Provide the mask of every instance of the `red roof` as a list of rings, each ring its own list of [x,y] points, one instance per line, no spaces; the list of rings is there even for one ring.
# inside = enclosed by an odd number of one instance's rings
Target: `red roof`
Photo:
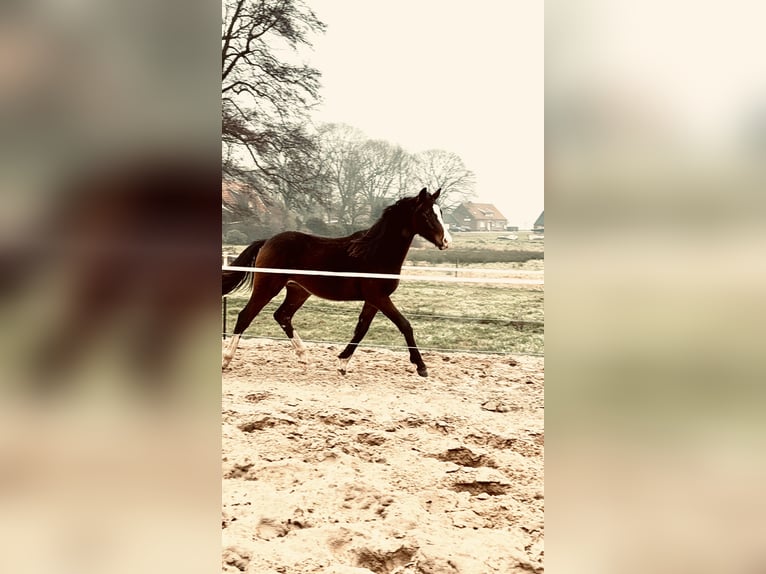
[[[227,208],[232,208],[241,203],[241,198],[245,198],[248,208],[262,214],[268,211],[262,199],[249,187],[240,181],[228,179],[222,181],[221,191],[222,195],[222,205]]]
[[[508,220],[494,205],[487,203],[482,203],[465,202],[462,205],[474,219],[479,220]]]

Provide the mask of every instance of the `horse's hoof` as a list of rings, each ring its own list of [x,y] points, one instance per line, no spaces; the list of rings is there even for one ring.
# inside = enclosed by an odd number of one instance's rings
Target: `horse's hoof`
[[[339,367],[338,371],[340,374],[345,376],[347,373],[348,372],[344,369],[340,369]]]
[[[417,373],[422,377],[426,377],[428,376],[428,372],[426,367],[424,366],[417,368]]]

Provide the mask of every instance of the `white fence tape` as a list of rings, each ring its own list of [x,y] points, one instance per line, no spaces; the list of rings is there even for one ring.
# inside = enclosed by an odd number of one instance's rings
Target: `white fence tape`
[[[340,277],[382,279],[393,279],[409,281],[421,281],[455,283],[467,283],[525,285],[544,285],[544,280],[540,279],[476,277],[459,277],[424,275],[370,273],[348,272],[337,272],[313,270],[304,270],[268,268],[239,267],[224,265],[221,270],[228,271],[236,271],[283,274]],[[438,268],[408,267],[408,269],[421,270],[429,269],[430,270],[437,269],[446,273],[455,273],[453,268]],[[498,272],[504,270],[493,270],[471,269],[470,273],[486,271]],[[518,273],[513,270],[507,270],[506,273]]]

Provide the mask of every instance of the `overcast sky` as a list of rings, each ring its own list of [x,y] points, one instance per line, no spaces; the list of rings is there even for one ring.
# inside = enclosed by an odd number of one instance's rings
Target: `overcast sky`
[[[313,116],[315,121],[345,123],[357,128],[371,138],[386,140],[411,152],[440,149],[457,153],[476,175],[476,201],[494,203],[512,224],[529,228],[544,208],[543,139],[543,2],[524,0],[478,0],[470,3],[446,0],[405,0],[371,1],[308,0],[318,17],[328,25],[326,34],[315,39],[313,52],[305,55],[311,64],[322,72],[322,94],[324,101]]]

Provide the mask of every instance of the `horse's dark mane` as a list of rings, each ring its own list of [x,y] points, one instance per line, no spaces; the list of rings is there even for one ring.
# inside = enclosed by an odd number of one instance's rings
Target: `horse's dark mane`
[[[400,214],[407,213],[403,208],[413,203],[416,198],[404,198],[399,200],[395,203],[385,208],[381,216],[369,229],[355,237],[349,242],[348,252],[352,257],[359,258],[366,258],[377,252],[392,226],[399,229],[404,223]]]

